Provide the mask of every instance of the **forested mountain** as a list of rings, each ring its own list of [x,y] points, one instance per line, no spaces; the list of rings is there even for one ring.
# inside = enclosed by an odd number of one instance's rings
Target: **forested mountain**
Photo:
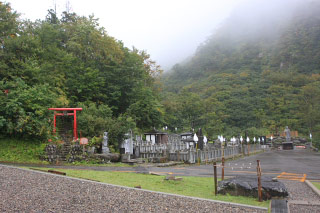
[[[316,1],[267,1],[266,5],[243,5],[235,11],[207,41],[199,47],[191,59],[183,63],[175,65],[170,72],[165,74],[162,80],[164,86],[163,101],[166,111],[165,122],[173,128],[175,126],[186,129],[202,127],[209,136],[215,137],[221,134],[229,136],[243,134],[245,130],[251,136],[282,132],[286,125],[292,130],[297,130],[302,135],[309,135],[310,132],[319,138],[320,134],[320,3]]]
[[[29,137],[48,138],[52,129],[52,114],[48,111],[48,107],[83,107],[83,111],[78,115],[79,127],[83,136],[99,136],[104,131],[110,132],[110,145],[115,147],[128,129],[144,130],[165,125],[174,130],[176,126],[179,131],[202,128],[207,136],[214,138],[218,135],[230,136],[243,134],[246,130],[249,136],[254,136],[280,132],[287,126],[303,135],[307,135],[311,132],[316,138],[320,137],[320,3],[316,1],[288,0],[279,1],[271,0],[260,6],[261,1],[253,1],[238,8],[205,43],[201,45],[188,61],[176,65],[159,81],[160,69],[145,52],[125,47],[122,42],[108,35],[105,29],[99,26],[98,20],[93,17],[82,17],[74,13],[64,12],[60,17],[53,10],[49,10],[46,19],[33,22],[19,19],[19,15],[5,3],[0,3],[0,92],[0,137]]]
[[[64,12],[60,18],[53,10],[49,10],[46,19],[33,22],[19,19],[19,15],[7,4],[0,2],[0,123],[0,135],[5,137],[10,136],[37,137],[46,138],[52,129],[52,119],[49,123],[47,119],[52,117],[52,112],[47,111],[49,107],[81,107],[85,109],[78,115],[79,127],[83,136],[93,137],[103,133],[103,131],[109,131],[111,139],[115,144],[129,128],[148,129],[152,126],[156,126],[162,123],[162,111],[155,82],[161,70],[149,57],[145,52],[126,48],[123,43],[108,35],[104,28],[99,27],[98,20],[93,17],[81,17],[74,13]]]

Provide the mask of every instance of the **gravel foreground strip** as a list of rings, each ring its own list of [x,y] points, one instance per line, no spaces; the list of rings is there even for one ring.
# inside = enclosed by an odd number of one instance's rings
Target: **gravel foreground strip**
[[[216,202],[203,199],[199,199],[170,195],[167,194],[116,186],[71,178],[54,175],[28,170],[0,165],[0,212],[260,212],[268,212],[263,208],[258,208],[241,205],[236,205],[228,203]]]
[[[320,205],[309,205],[297,204],[299,205],[295,204],[289,204],[290,213],[319,213],[320,211]]]
[[[288,190],[289,194],[289,200],[311,201],[320,202],[320,197],[316,194],[314,192],[311,188],[307,186],[307,184],[303,182],[286,180],[281,180],[286,186]]]
[[[320,197],[316,194],[314,192],[306,183],[299,182],[297,181],[281,180],[286,186],[288,190],[289,194],[289,207],[290,213],[311,213],[320,212]]]

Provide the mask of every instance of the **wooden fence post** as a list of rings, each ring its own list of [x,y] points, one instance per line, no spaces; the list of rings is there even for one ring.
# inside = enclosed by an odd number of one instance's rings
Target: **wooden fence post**
[[[205,161],[207,166],[208,161],[208,157],[209,151],[205,151],[204,154],[205,152],[205,158],[206,160]]]
[[[226,158],[222,157],[222,170],[221,179],[224,180],[224,167],[225,159]]]
[[[214,176],[214,181],[215,195],[217,195],[217,169],[216,162],[213,162]]]
[[[262,193],[261,178],[261,173],[260,160],[257,160],[257,168],[258,184],[258,192],[259,202],[262,202]]]

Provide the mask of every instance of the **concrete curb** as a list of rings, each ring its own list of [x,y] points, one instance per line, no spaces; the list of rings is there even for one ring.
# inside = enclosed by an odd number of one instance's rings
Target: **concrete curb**
[[[194,197],[187,196],[174,194],[162,192],[153,191],[151,190],[139,189],[123,186],[111,184],[100,182],[95,181],[91,180],[83,179],[67,176],[58,175],[56,174],[50,173],[34,170],[12,166],[4,165],[5,164],[0,164],[0,168],[2,166],[15,169],[18,169],[31,172],[54,176],[62,178],[66,178],[75,180],[83,182],[88,182],[92,183],[105,185],[123,188],[132,190],[136,190],[150,192],[155,193],[172,196],[187,198],[197,200],[208,201],[210,202],[223,204],[236,206],[262,210],[268,211],[268,208],[243,204],[228,202],[221,201]]]
[[[320,205],[320,202],[314,201],[310,201],[296,200],[288,200],[288,204],[303,205]]]
[[[320,190],[313,185],[309,180],[305,180],[305,183],[317,194],[320,198]]]

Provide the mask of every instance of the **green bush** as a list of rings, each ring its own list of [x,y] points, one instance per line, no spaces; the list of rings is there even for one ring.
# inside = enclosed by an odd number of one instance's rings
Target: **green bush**
[[[108,140],[108,145],[111,151],[118,151],[120,143],[124,140],[124,134],[128,132],[131,129],[135,129],[135,124],[132,118],[127,116],[121,115],[116,118],[112,117],[112,112],[110,108],[106,105],[97,105],[94,103],[89,103],[87,104],[79,104],[78,106],[83,108],[83,111],[80,112],[78,116],[78,123],[79,131],[81,131],[82,135],[86,137],[91,138],[90,143],[96,145],[102,141],[102,136],[104,132],[108,132],[109,142]]]
[[[57,101],[58,97],[56,93],[53,92],[49,85],[45,84],[30,86],[28,86],[22,79],[18,78],[13,82],[6,82],[0,81],[0,91],[6,88],[10,88],[8,95],[0,94],[0,134],[10,137],[17,136],[27,138],[35,138],[43,139],[47,138],[52,127],[48,121],[50,117],[49,107],[57,106]]]
[[[88,146],[93,147],[99,148],[100,144],[102,143],[103,137],[99,136],[101,137],[97,137],[95,136],[89,141]]]

